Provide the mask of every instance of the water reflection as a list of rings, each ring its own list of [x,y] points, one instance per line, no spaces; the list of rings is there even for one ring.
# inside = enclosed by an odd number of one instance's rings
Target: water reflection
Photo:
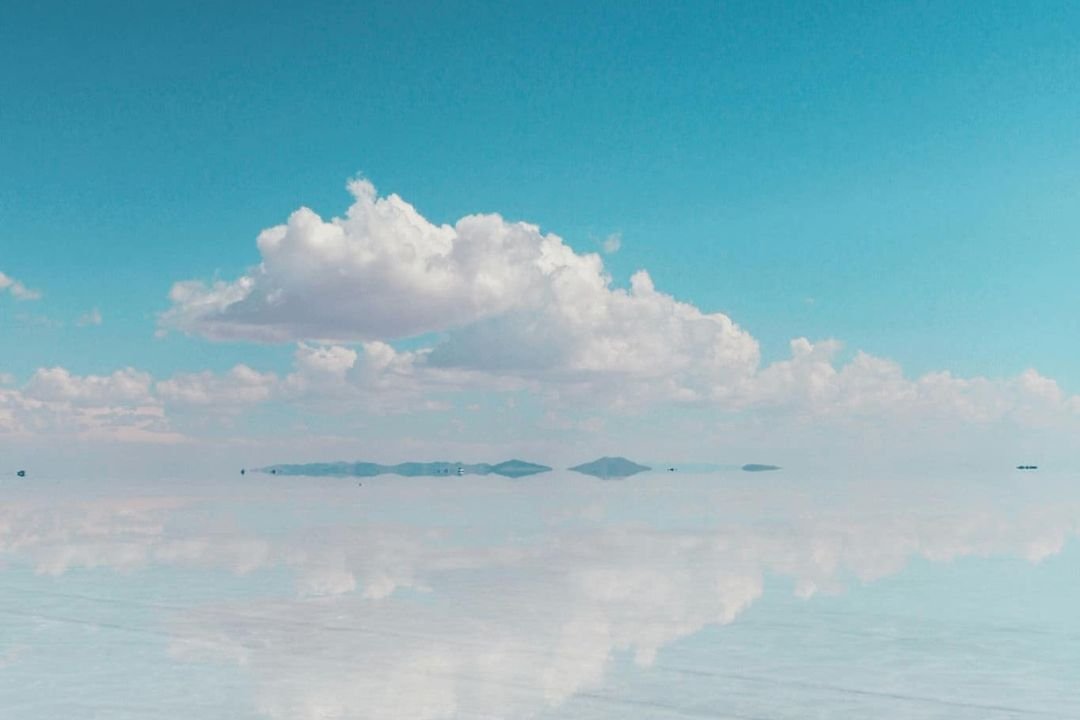
[[[1080,709],[1080,625],[1073,610],[1080,594],[1072,545],[1080,516],[1080,499],[1066,478],[911,478],[827,480],[788,475],[642,475],[615,485],[557,472],[538,480],[375,478],[360,488],[345,480],[287,478],[131,486],[78,484],[5,486],[7,500],[0,509],[1,629],[0,698],[38,718],[109,707],[108,715],[191,717],[181,686],[219,699],[199,710],[198,717],[346,718],[563,717],[1076,717]],[[86,654],[100,657],[91,673],[67,666]],[[56,683],[39,678],[44,668],[71,675]],[[145,697],[133,698],[130,679],[137,677]]]

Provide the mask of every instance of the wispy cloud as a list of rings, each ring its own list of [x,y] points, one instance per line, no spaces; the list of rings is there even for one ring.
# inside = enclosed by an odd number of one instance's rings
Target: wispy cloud
[[[0,293],[7,291],[14,299],[22,301],[29,301],[41,299],[42,295],[40,291],[29,288],[21,282],[0,271]]]
[[[606,237],[601,244],[601,247],[604,253],[609,255],[617,253],[621,249],[622,243],[622,237],[620,232],[615,232]]]
[[[99,326],[103,323],[103,318],[98,308],[94,308],[89,311],[80,315],[76,322],[79,327],[94,326]]]

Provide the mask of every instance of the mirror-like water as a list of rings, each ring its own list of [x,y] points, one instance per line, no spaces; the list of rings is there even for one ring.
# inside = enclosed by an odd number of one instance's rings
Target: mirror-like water
[[[253,476],[153,482],[5,481],[0,509],[0,707],[19,718],[699,718],[1080,718],[1080,492],[1070,478],[1051,474],[968,477],[911,473],[884,477],[821,478],[784,473],[645,474],[613,483],[560,471],[517,481],[498,477],[349,479]]]

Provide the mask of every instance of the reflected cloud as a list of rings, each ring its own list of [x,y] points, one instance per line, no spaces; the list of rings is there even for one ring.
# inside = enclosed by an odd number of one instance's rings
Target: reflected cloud
[[[653,667],[666,648],[705,629],[733,623],[779,579],[803,599],[894,576],[916,559],[936,563],[1005,556],[1035,563],[1061,551],[1078,530],[1080,502],[994,485],[944,492],[934,486],[836,484],[829,493],[790,482],[764,488],[751,481],[682,476],[676,488],[663,476],[617,485],[586,484],[558,473],[558,483],[499,496],[490,482],[456,486],[462,497],[443,500],[451,509],[434,520],[415,498],[391,482],[364,489],[362,510],[343,516],[333,505],[359,501],[340,486],[312,490],[313,510],[299,515],[272,503],[260,513],[262,528],[226,527],[199,514],[206,498],[162,497],[95,499],[56,505],[43,498],[0,507],[0,559],[30,561],[37,573],[58,577],[75,568],[107,568],[129,573],[150,567],[222,569],[241,575],[280,567],[289,570],[295,583],[289,591],[169,611],[169,653],[178,662],[236,665],[252,678],[258,711],[276,719],[522,717],[553,712],[575,697],[597,692],[623,658],[642,670]],[[492,521],[501,516],[516,520],[507,526]],[[588,512],[567,514],[574,505]]]

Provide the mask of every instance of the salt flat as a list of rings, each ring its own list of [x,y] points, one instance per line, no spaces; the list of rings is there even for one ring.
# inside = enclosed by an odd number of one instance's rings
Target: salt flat
[[[811,476],[788,470],[765,477],[732,471],[699,475],[649,473],[610,483],[562,471],[523,480],[488,477],[343,479],[263,476],[182,478],[153,482],[36,478],[0,486],[0,707],[19,718],[764,718],[1074,718],[1080,716],[1080,550],[1077,546],[1080,495],[1066,476],[969,475]]]

